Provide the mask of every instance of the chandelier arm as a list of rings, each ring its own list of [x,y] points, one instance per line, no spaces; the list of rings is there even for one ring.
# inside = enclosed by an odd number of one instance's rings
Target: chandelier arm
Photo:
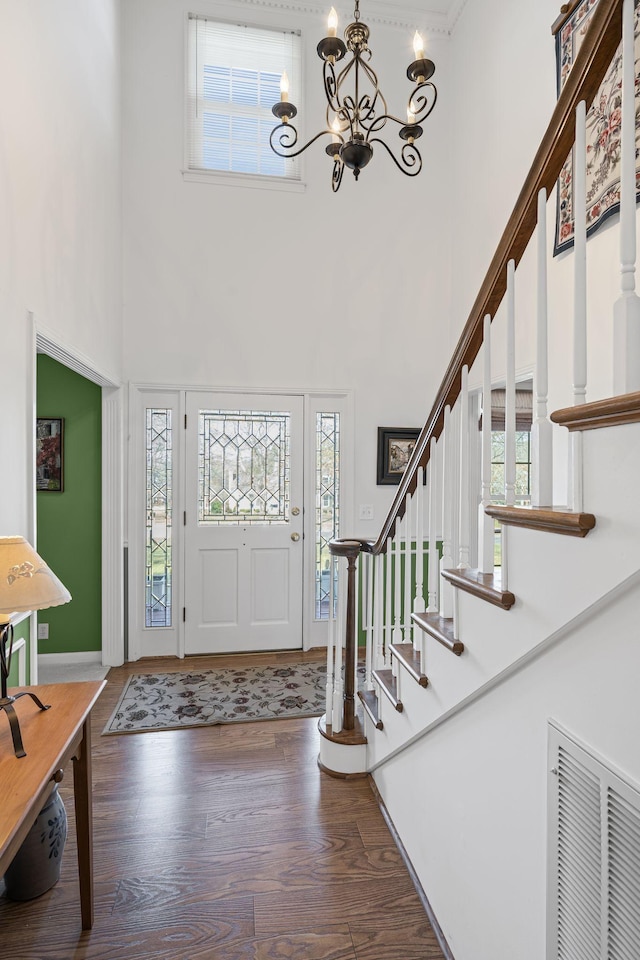
[[[385,141],[379,138],[373,138],[368,142],[381,144],[385,149],[393,161],[401,172],[408,176],[415,176],[420,173],[422,166],[422,159],[419,151],[415,145],[408,142],[404,144],[401,152],[402,162],[404,166],[400,163],[390,148]]]
[[[386,101],[379,86],[379,81],[377,75],[373,69],[368,63],[360,59],[360,65],[375,90],[374,100],[379,96],[384,104],[384,109],[387,109]]]
[[[419,85],[409,99],[409,104],[414,106],[415,123],[420,124],[430,115],[437,101],[437,89],[433,83],[427,83]],[[372,133],[378,132],[385,124],[388,119],[402,127],[407,124],[407,120],[399,118],[391,114],[386,113],[374,119],[367,129]],[[426,96],[421,95],[417,100],[414,99],[416,91],[423,87],[430,87],[433,92],[433,101],[429,102]]]
[[[344,171],[344,164],[337,156],[334,160],[334,166],[333,166],[331,183],[333,192],[337,193],[341,184]]]
[[[297,150],[293,150],[298,141],[298,136],[296,128],[291,124],[280,124],[273,128],[269,140],[272,150],[279,156],[283,158],[293,158],[303,153],[306,149],[323,136],[335,136],[339,137],[340,141],[344,143],[344,139],[340,134],[335,132],[330,129],[321,131],[308,141],[301,147]],[[282,152],[275,145],[273,140],[278,135],[278,145],[287,152]]]
[[[341,104],[340,108],[337,112],[338,117],[344,122],[348,123],[351,136],[354,134],[354,123],[357,117],[357,109],[352,97],[349,95],[344,98]]]
[[[438,95],[436,85],[429,81],[417,85],[409,98],[409,106],[414,105],[412,111],[415,115],[417,123],[420,123],[429,116],[436,104]],[[418,95],[418,93],[426,88],[430,89],[434,98],[430,103],[428,96],[423,94]]]
[[[330,62],[326,61],[323,66],[323,80],[325,95],[330,108],[337,113],[341,107],[340,93],[340,89],[344,81],[353,67],[356,61],[353,59],[336,74],[333,66]]]
[[[323,78],[324,90],[328,105],[331,109],[336,110],[336,104],[339,104],[338,91],[339,93],[339,74],[337,78],[332,62],[326,61],[323,64]]]
[[[382,129],[388,120],[395,122],[401,127],[406,125],[407,121],[399,118],[391,114],[384,114],[375,118],[368,128],[369,133],[375,133]]]
[[[379,96],[383,103],[385,111],[386,109],[386,103],[384,103],[384,97],[377,91],[372,99],[367,93],[361,97],[358,105],[357,112],[360,124],[366,130],[371,130],[373,125],[376,120],[376,103]]]

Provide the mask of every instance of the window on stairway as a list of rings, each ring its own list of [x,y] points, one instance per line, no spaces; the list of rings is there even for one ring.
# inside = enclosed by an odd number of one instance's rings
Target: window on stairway
[[[171,627],[172,620],[172,410],[165,408],[146,408],[146,519],[145,558],[145,627]]]
[[[530,503],[531,463],[531,435],[530,430],[516,431],[515,438],[516,462],[516,504],[521,505]],[[505,430],[492,430],[491,492],[491,498],[495,503],[505,503]]]
[[[516,472],[515,489],[515,501],[517,505],[529,505],[531,498],[531,434],[532,412],[532,384],[531,381],[517,385],[516,396],[515,468]],[[495,388],[492,392],[491,411],[491,499],[496,503],[505,504],[505,451],[506,443],[505,420],[505,390]],[[496,567],[501,566],[501,526],[496,520],[495,527],[494,550],[494,563]]]
[[[188,171],[208,172],[300,181],[299,159],[279,158],[270,147],[269,137],[277,121],[270,110],[280,98],[280,80],[284,70],[289,76],[291,99],[301,103],[300,36],[298,32],[264,29],[222,22],[190,14],[188,28],[187,102],[186,160]]]
[[[317,412],[316,417],[316,568],[315,613],[316,620],[325,620],[329,618],[331,587],[330,579],[331,561],[329,550],[329,542],[339,535],[340,440],[340,414],[336,412]],[[334,598],[338,595],[334,585]]]

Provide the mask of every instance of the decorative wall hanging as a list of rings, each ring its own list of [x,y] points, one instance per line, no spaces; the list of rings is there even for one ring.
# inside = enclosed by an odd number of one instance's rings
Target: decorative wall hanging
[[[417,428],[390,428],[378,427],[377,469],[377,485],[399,484],[401,477],[410,458],[421,430]]]
[[[587,168],[586,172],[587,192],[587,237],[594,233],[606,219],[619,210],[620,198],[621,87],[622,54],[620,45],[586,118],[587,138]],[[553,26],[556,42],[557,90],[559,96],[571,70],[598,0],[576,0],[563,6],[563,14]],[[572,246],[574,241],[573,180],[573,150],[562,169],[558,182],[556,227],[554,247],[554,256]],[[638,62],[640,55],[640,5],[636,0],[635,9],[636,117],[636,141],[638,145],[638,95],[639,89]],[[636,168],[637,199],[640,199],[640,167]]]
[[[36,487],[38,491],[63,492],[63,418],[37,418],[36,425]]]

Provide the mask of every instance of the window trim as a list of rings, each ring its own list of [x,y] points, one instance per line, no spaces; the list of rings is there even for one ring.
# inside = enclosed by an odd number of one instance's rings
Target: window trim
[[[186,167],[181,171],[184,182],[199,182],[213,184],[221,186],[246,187],[257,189],[277,190],[286,192],[303,193],[306,189],[306,183],[300,180],[291,180],[284,178],[266,176],[259,174],[248,174],[211,170],[212,171],[190,169]]]
[[[306,192],[305,159],[304,153],[297,158],[299,173],[299,178],[278,177],[263,174],[243,173],[190,167],[188,142],[190,119],[188,107],[188,100],[190,55],[189,44],[190,20],[194,18],[210,19],[220,23],[234,24],[238,22],[224,17],[217,17],[191,9],[184,13],[184,58],[183,95],[183,163],[181,171],[183,182],[199,182],[222,186],[245,187],[296,193]],[[242,25],[250,28],[274,31],[288,31],[297,34],[300,40],[300,73],[301,85],[305,74],[303,32],[299,29],[293,30],[280,24],[267,25],[251,21],[243,21]],[[300,142],[304,142],[304,127],[298,122],[298,134]]]

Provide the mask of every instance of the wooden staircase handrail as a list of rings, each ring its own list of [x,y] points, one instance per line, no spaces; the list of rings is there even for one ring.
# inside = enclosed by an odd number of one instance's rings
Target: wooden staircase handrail
[[[443,430],[445,407],[454,405],[460,393],[463,366],[471,367],[481,347],[484,316],[489,315],[493,319],[505,295],[507,264],[512,259],[518,266],[536,227],[538,194],[542,188],[551,193],[575,139],[575,113],[577,104],[584,100],[588,108],[592,103],[620,42],[622,33],[622,0],[599,0],[586,34],[558,101],[524,184],[497,248],[444,376],[431,411],[419,437],[379,536],[375,542],[362,547],[367,552],[377,554],[382,552],[388,539],[393,536],[397,521],[403,518],[407,494],[413,493],[417,484],[417,470],[428,463],[431,437],[438,439]]]

